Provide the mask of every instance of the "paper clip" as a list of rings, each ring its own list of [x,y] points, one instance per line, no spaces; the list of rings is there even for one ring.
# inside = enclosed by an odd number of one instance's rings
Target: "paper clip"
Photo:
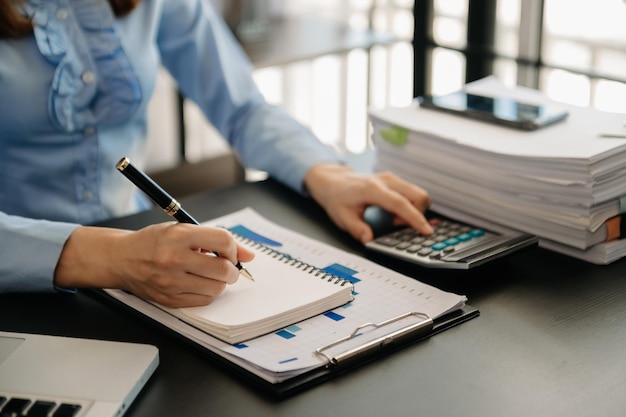
[[[358,327],[349,335],[316,349],[315,353],[320,356],[324,357],[328,362],[327,366],[343,364],[351,359],[362,359],[363,355],[374,353],[390,345],[404,340],[410,337],[417,337],[431,332],[434,324],[430,316],[427,314],[419,312],[409,312],[379,323],[367,323]],[[341,353],[332,357],[323,352],[324,351],[357,337],[363,329],[370,327],[379,328],[404,319],[411,316],[415,316],[424,319],[422,320],[367,342],[364,344]]]

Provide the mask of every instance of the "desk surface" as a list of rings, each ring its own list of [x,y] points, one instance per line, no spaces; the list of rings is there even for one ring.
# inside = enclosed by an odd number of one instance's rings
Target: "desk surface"
[[[454,416],[625,416],[626,406],[626,262],[622,261],[602,268],[540,249],[534,248],[474,271],[431,271],[408,266],[390,259],[378,259],[403,272],[445,289],[467,294],[472,305],[480,309],[482,316],[284,400],[270,400],[228,372],[202,352],[145,318],[107,302],[92,292],[80,292],[76,295],[0,295],[0,329],[150,343],[160,347],[161,365],[126,415],[130,417],[243,416]],[[361,246],[334,228],[317,206],[271,181],[249,183],[182,200],[183,205],[200,220],[207,220],[247,206],[252,206],[272,221],[342,248],[371,257]],[[161,211],[156,210],[113,221],[107,225],[134,229],[167,219]]]

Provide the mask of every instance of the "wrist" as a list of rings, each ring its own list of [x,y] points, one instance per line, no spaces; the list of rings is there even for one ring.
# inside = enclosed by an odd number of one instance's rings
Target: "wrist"
[[[82,226],[74,230],[65,243],[55,270],[54,279],[55,286],[62,288],[119,288],[121,281],[116,266],[121,258],[115,253],[121,250],[119,239],[133,232],[123,230],[94,227]]]
[[[351,168],[345,165],[338,163],[323,163],[312,166],[304,177],[304,185],[305,191],[309,193],[314,199],[318,200],[330,183],[336,182],[338,177],[352,172]]]

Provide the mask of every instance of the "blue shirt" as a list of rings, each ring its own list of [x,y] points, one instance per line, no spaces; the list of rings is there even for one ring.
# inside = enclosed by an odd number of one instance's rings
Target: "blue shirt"
[[[116,19],[106,0],[28,0],[24,6],[35,24],[34,34],[24,38],[0,41],[0,292],[52,290],[54,269],[65,241],[76,227],[135,212],[150,207],[145,197],[115,169],[116,161],[127,155],[139,168],[144,165],[147,127],[147,104],[153,92],[158,70],[162,65],[170,72],[184,95],[198,104],[208,119],[231,145],[245,166],[266,171],[295,190],[301,191],[304,174],[313,164],[341,160],[340,156],[280,108],[266,103],[253,81],[251,65],[236,40],[207,0],[145,0],[128,16]]]

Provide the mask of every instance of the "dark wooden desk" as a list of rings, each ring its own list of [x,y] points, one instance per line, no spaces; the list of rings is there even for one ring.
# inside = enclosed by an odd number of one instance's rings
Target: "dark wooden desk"
[[[605,267],[595,266],[536,248],[508,258],[478,271],[433,271],[410,268],[387,259],[389,266],[446,289],[468,294],[471,304],[481,309],[481,316],[466,323],[285,400],[271,401],[229,373],[204,354],[152,322],[102,300],[99,296],[86,291],[75,295],[0,295],[0,329],[152,343],[160,348],[161,365],[128,413],[128,417],[267,416],[478,416],[625,416],[626,409],[626,263],[622,261]],[[346,249],[369,256],[358,244],[334,228],[316,206],[269,180],[183,199],[184,206],[200,220],[206,220],[246,206],[253,206],[272,221]],[[167,219],[161,211],[153,211],[109,222],[111,226],[134,228]]]

